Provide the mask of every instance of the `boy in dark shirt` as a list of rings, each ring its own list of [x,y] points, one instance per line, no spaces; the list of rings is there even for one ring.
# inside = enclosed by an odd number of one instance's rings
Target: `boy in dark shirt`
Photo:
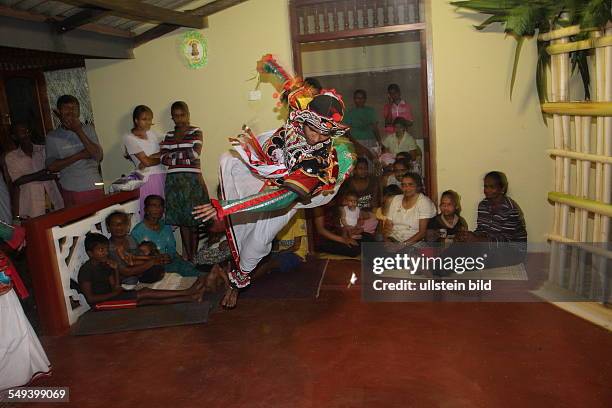
[[[109,258],[109,241],[105,236],[95,233],[88,233],[85,240],[85,249],[90,259],[82,265],[79,271],[78,280],[80,290],[86,298],[88,303],[96,310],[105,310],[145,305],[179,303],[197,301],[201,301],[203,295],[207,288],[205,276],[199,277],[190,288],[178,291],[168,290],[156,290],[145,288],[137,291],[133,290],[124,290],[121,286],[121,282],[118,270],[117,263]]]

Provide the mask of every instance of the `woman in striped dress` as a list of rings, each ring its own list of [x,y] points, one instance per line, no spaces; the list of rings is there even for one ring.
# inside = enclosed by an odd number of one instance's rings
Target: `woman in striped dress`
[[[485,197],[478,205],[477,228],[473,231],[462,231],[457,234],[456,240],[462,242],[476,244],[475,246],[486,250],[487,256],[485,264],[487,268],[492,268],[513,265],[523,262],[527,252],[527,234],[525,220],[521,209],[515,201],[507,196],[508,182],[505,174],[498,171],[493,171],[486,174],[483,181],[483,190]]]
[[[193,218],[192,211],[194,206],[202,205],[210,202],[207,189],[201,173],[200,160],[203,138],[201,129],[190,124],[189,108],[185,102],[177,101],[171,105],[171,115],[175,125],[174,130],[167,132],[163,141],[160,145],[160,156],[162,164],[167,165],[167,175],[165,185],[166,209],[166,224],[180,226],[183,250],[182,254],[184,259],[191,261],[197,249],[198,241],[197,227],[199,223]]]

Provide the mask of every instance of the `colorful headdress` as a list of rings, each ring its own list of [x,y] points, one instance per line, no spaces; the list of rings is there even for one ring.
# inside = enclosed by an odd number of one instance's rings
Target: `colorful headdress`
[[[333,89],[322,90],[320,94],[315,96],[305,109],[297,110],[290,113],[289,120],[304,123],[312,127],[322,134],[334,136],[343,136],[349,128],[341,123],[344,115],[344,111],[345,107],[341,96]]]
[[[305,109],[308,104],[318,92],[314,87],[306,83],[300,78],[294,75],[284,68],[280,64],[275,57],[270,54],[265,54],[257,64],[257,71],[261,74],[270,74],[276,80],[272,83],[278,92],[273,96],[279,99],[277,104],[280,105],[284,102],[288,103],[289,107],[293,110]]]

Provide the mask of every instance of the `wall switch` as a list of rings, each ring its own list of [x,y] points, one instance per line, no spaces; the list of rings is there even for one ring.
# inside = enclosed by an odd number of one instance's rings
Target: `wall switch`
[[[249,96],[248,100],[250,101],[261,100],[261,91],[259,90],[254,90],[249,92]]]

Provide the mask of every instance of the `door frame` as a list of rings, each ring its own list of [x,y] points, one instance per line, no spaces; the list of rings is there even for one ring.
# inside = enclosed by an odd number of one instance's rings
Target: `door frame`
[[[302,76],[302,65],[301,52],[302,44],[313,42],[356,38],[366,36],[378,36],[393,33],[402,33],[419,32],[421,59],[421,96],[423,127],[424,161],[427,177],[425,181],[428,195],[437,203],[437,171],[435,149],[435,127],[432,122],[433,118],[433,104],[434,94],[432,40],[431,29],[431,0],[423,0],[419,1],[419,7],[425,11],[425,22],[377,27],[373,27],[312,34],[300,34],[298,15],[296,11],[297,7],[313,3],[333,2],[335,0],[289,0],[289,7],[290,29],[294,71],[298,76]]]
[[[38,104],[37,111],[40,121],[37,125],[37,129],[41,132],[41,137],[46,137],[47,133],[53,130],[53,125],[51,109],[49,103],[46,82],[43,69],[38,70],[1,71],[0,72],[0,125],[8,131],[11,124],[10,110],[5,86],[6,80],[17,77],[23,77],[32,79],[35,85],[33,93],[33,99]]]

